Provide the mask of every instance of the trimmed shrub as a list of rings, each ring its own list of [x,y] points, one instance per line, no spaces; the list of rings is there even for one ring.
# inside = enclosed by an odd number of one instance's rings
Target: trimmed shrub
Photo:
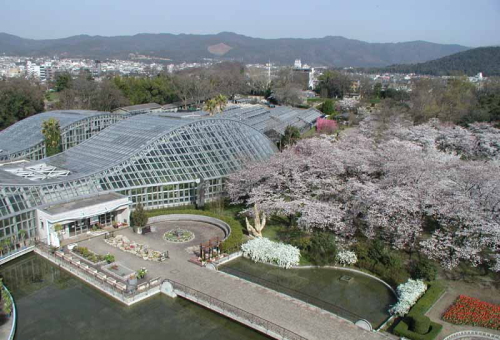
[[[436,282],[432,282],[429,287],[425,293],[417,302],[410,311],[408,315],[411,316],[420,314],[421,315],[425,314],[431,307],[440,297],[443,293],[445,289],[440,283]]]
[[[227,223],[231,228],[231,233],[229,237],[222,243],[221,247],[223,252],[230,253],[235,252],[239,250],[243,242],[243,229],[242,225],[238,221],[233,218],[226,216],[220,215],[212,212],[192,209],[156,209],[154,210],[147,210],[145,214],[149,217],[147,218],[156,216],[174,214],[189,214],[198,215],[216,218],[221,220]]]
[[[425,334],[421,334],[411,331],[409,328],[410,321],[409,318],[405,318],[404,320],[400,321],[398,325],[394,329],[394,334],[398,336],[408,338],[414,340],[431,340],[435,339],[442,329],[442,325],[434,322],[430,322],[430,327],[429,331]]]
[[[428,333],[430,328],[430,318],[424,315],[417,315],[412,317],[411,329],[410,330],[419,334],[420,334],[424,335]]]

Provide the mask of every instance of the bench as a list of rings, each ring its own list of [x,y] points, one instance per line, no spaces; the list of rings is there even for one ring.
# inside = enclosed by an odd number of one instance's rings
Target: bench
[[[118,282],[115,285],[117,289],[118,287],[118,289],[123,291],[125,290],[127,286],[124,283]]]
[[[149,284],[147,283],[143,283],[137,286],[137,290],[140,291],[146,290],[149,286]]]

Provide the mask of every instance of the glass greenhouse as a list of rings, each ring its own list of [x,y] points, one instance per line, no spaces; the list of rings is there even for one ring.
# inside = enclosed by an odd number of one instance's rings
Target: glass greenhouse
[[[41,132],[43,122],[50,118],[56,118],[59,122],[61,131],[62,151],[66,150],[82,142],[109,126],[121,120],[129,117],[128,115],[105,112],[84,110],[66,110],[62,111],[54,111],[46,112],[34,115],[22,120],[0,132],[0,161],[6,161],[20,159],[38,160],[46,157],[45,143],[43,134]]]
[[[21,229],[26,230],[29,237],[37,237],[50,244],[54,244],[54,224],[61,224],[67,236],[72,236],[85,231],[94,224],[128,223],[129,211],[139,202],[149,209],[167,207],[193,203],[200,204],[219,196],[223,189],[223,179],[229,174],[241,168],[245,163],[269,158],[276,151],[276,147],[264,134],[243,122],[231,119],[202,117],[187,119],[179,119],[147,114],[132,117],[118,122],[80,144],[54,156],[31,162],[11,162],[0,167],[0,240],[16,237]]]

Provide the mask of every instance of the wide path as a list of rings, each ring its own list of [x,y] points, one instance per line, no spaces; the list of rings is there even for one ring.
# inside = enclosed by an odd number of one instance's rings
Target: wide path
[[[0,326],[0,340],[9,340],[9,338],[13,324],[14,320],[13,317],[11,317],[5,320],[0,320],[0,323],[2,323]]]
[[[186,261],[190,258],[189,247],[193,247],[203,241],[203,234],[195,231],[196,239],[188,243],[180,244],[173,244],[163,240],[161,236],[165,230],[173,229],[171,225],[158,225],[158,231],[144,236],[133,234],[130,229],[118,232],[136,242],[149,245],[151,249],[164,251],[168,249],[171,259],[161,263],[145,261],[138,257],[107,245],[101,237],[79,243],[101,254],[112,253],[117,260],[132,269],[147,268],[149,277],[160,277],[170,279],[237,307],[283,327],[308,339],[333,339],[346,340],[379,339],[396,338],[386,334],[366,331],[345,320],[327,312],[266,288],[223,273],[202,268]],[[182,228],[189,229],[184,224]]]

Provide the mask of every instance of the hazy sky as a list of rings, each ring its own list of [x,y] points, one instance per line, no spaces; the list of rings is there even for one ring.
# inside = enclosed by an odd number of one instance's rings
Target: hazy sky
[[[0,31],[28,38],[58,38],[81,34],[112,36],[117,35],[131,35],[139,33],[184,33],[211,34],[223,31],[230,31],[254,37],[270,38],[289,37],[305,38],[335,35],[372,42],[396,42],[418,40],[466,45],[471,47],[500,44],[500,0],[310,0],[266,0],[219,0],[192,1],[188,0],[78,0],[0,0]]]

